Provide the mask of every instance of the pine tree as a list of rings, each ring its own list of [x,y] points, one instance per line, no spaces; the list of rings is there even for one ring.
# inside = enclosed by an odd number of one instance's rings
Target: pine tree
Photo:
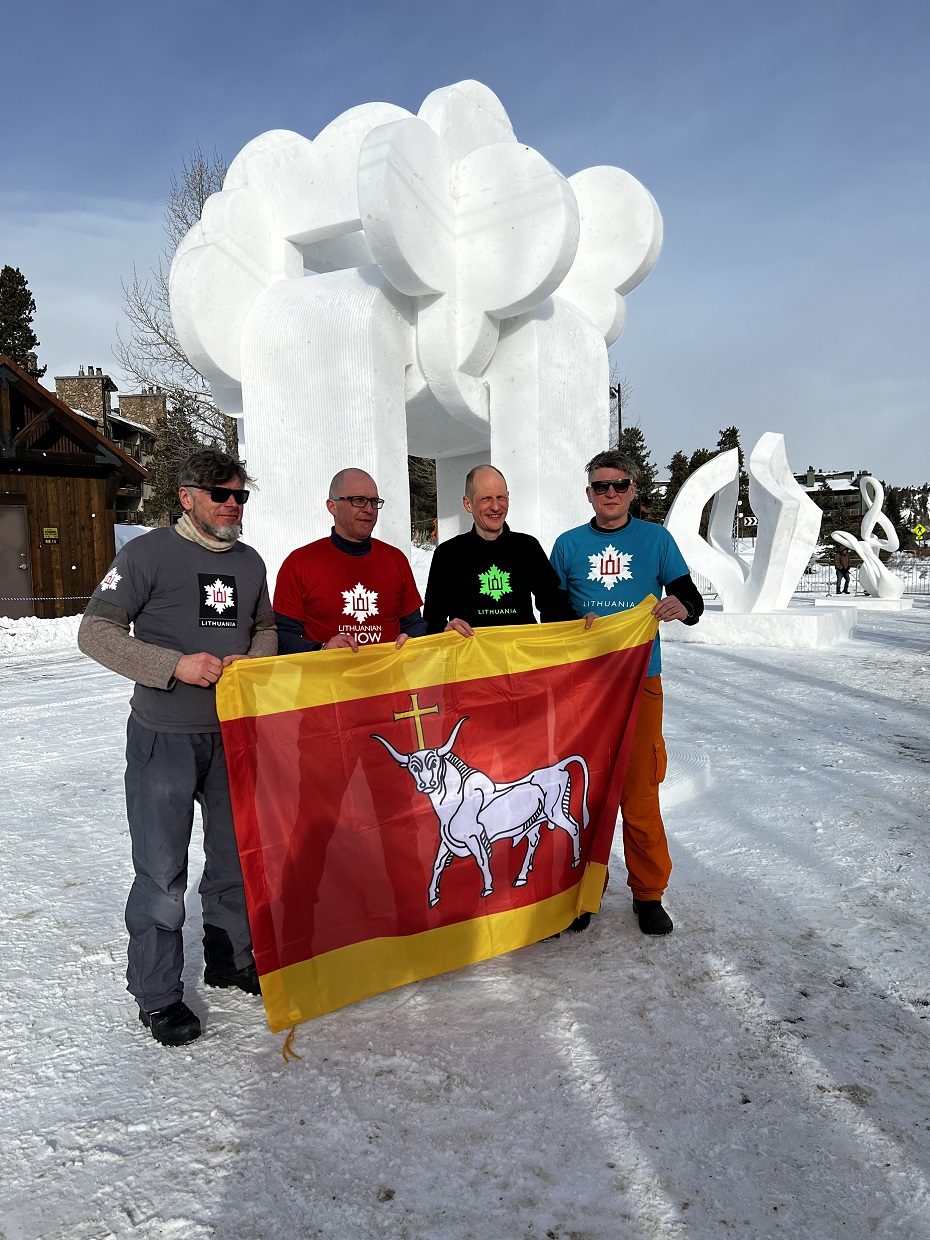
[[[884,515],[896,533],[899,540],[900,550],[905,551],[916,549],[916,542],[913,532],[905,521],[902,510],[902,501],[906,499],[903,488],[888,486],[882,482],[885,498],[883,508]]]
[[[744,456],[740,441],[740,431],[735,425],[720,430],[716,449],[721,452],[736,449],[738,454],[738,475],[739,481],[736,534],[741,537],[746,531],[741,519],[751,515],[749,501],[749,479],[748,474],[744,468]]]
[[[181,515],[177,481],[179,469],[188,456],[204,447],[203,428],[199,421],[195,398],[186,398],[176,393],[173,397],[149,469],[147,484],[149,491],[144,503],[142,518],[147,525],[174,523]],[[215,439],[213,445],[227,451],[225,443]]]
[[[638,467],[640,474],[640,481],[637,487],[637,500],[633,507],[641,514],[650,514],[653,500],[653,488],[657,471],[652,461],[642,430],[637,423],[623,428],[620,432],[618,450],[631,458]]]
[[[731,426],[720,430],[717,445],[717,451],[723,451],[737,449],[739,469],[742,473],[744,461],[744,457],[740,441],[740,433],[738,427]]]
[[[705,448],[697,448],[691,455],[688,462],[688,474],[694,473],[701,466],[709,461],[716,455],[715,451]]]
[[[686,480],[690,472],[688,456],[681,450],[677,450],[673,455],[667,467],[669,472],[669,481],[665,496],[666,516],[679,490]]]
[[[0,271],[0,354],[5,354],[22,367],[34,378],[41,378],[48,367],[38,368],[35,352],[39,342],[32,328],[36,305],[25,278],[19,269],[5,264]]]

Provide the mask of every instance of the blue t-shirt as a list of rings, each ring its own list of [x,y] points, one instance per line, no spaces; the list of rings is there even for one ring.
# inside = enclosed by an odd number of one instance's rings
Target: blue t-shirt
[[[608,614],[634,607],[651,593],[660,599],[664,585],[689,573],[688,568],[673,538],[664,526],[631,517],[622,528],[612,531],[599,531],[590,522],[565,532],[557,538],[550,558],[563,586],[568,592],[572,607],[580,616],[590,612]],[[655,675],[661,672],[660,641],[657,633],[647,675]]]

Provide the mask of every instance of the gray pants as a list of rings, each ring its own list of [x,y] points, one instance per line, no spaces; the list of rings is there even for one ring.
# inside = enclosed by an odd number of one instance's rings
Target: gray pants
[[[204,921],[228,932],[237,968],[252,964],[251,939],[231,810],[224,750],[220,733],[183,734],[151,731],[130,716],[127,728],[126,800],[135,876],[124,914],[129,935],[127,988],[145,1011],[155,1011],[182,998],[183,941],[188,859],[195,800],[200,804],[203,818],[205,866],[200,888]]]

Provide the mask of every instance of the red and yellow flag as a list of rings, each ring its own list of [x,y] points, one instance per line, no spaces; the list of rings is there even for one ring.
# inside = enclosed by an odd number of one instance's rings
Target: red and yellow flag
[[[411,640],[399,651],[389,645],[235,662],[219,681],[217,696],[256,959],[269,1024],[275,1032],[365,997],[525,946],[564,929],[579,913],[599,909],[633,726],[657,625],[651,597],[634,609],[598,620],[587,633],[578,622],[479,629],[471,640],[449,633]]]

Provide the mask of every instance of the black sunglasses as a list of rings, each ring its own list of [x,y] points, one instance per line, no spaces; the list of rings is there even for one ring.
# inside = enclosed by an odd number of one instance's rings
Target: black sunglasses
[[[338,496],[332,497],[333,501],[338,501],[349,502],[354,508],[361,509],[369,505],[373,508],[379,510],[384,506],[385,500],[379,497],[370,497],[358,495],[350,496]]]
[[[596,481],[589,483],[593,492],[598,495],[605,495],[612,488],[618,494],[623,494],[627,493],[633,484],[633,480],[628,478],[614,480]]]
[[[225,503],[229,498],[233,498],[238,506],[242,506],[248,501],[250,494],[249,489],[237,489],[217,486],[209,487],[195,485],[192,489],[198,489],[209,493],[212,502],[219,504]]]

